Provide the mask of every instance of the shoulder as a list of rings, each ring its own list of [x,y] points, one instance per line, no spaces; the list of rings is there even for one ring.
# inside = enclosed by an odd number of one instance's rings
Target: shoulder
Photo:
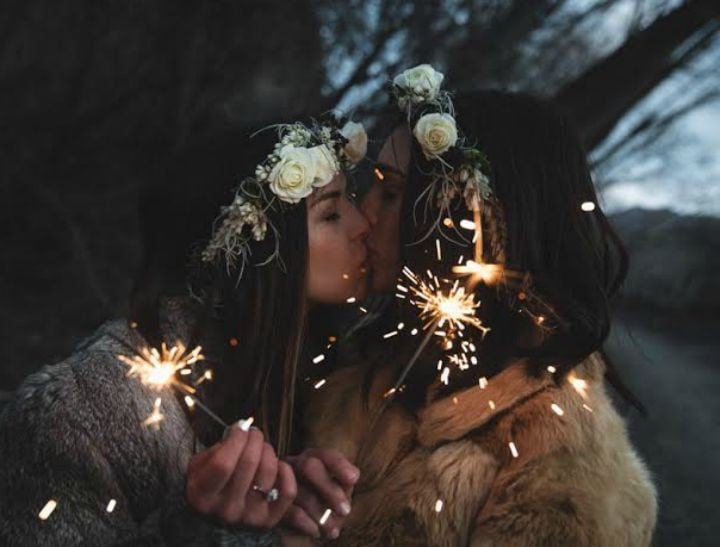
[[[597,538],[606,538],[605,544],[625,545],[628,538],[632,538],[631,544],[647,545],[656,520],[657,506],[656,493],[647,468],[631,444],[624,421],[617,412],[606,392],[603,380],[604,366],[596,355],[579,366],[571,376],[558,385],[550,386],[516,406],[498,420],[492,433],[496,448],[504,459],[504,465],[494,487],[495,494],[479,516],[479,523],[487,529],[497,528],[496,533],[510,533],[501,529],[512,520],[526,521],[528,531],[537,525],[538,531],[555,532],[566,537],[575,537],[579,545],[598,544]],[[512,441],[514,450],[508,448]]]
[[[127,377],[128,367],[118,359],[119,355],[131,356],[142,347],[143,338],[122,320],[114,320],[103,325],[91,336],[81,343],[73,354],[61,362],[43,367],[26,378],[17,390],[13,399],[4,406],[0,418],[0,425],[4,434],[3,451],[23,452],[17,457],[27,457],[29,453],[43,452],[43,447],[53,447],[53,452],[64,449],[71,453],[77,444],[73,440],[83,437],[102,453],[113,453],[115,446],[156,446],[175,443],[188,426],[181,408],[171,393],[162,393],[162,401],[166,422],[158,431],[150,431],[141,424],[152,411],[154,402],[159,395],[141,384],[136,379]]]

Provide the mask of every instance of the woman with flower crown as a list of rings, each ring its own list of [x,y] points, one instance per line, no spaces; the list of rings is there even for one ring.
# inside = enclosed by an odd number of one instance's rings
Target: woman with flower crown
[[[391,86],[399,111],[374,167],[376,180],[360,205],[372,228],[368,239],[373,289],[389,296],[377,298],[344,344],[337,348],[336,371],[326,375],[324,387],[313,394],[305,414],[308,446],[339,448],[361,471],[354,489],[352,511],[335,545],[361,546],[649,546],[656,518],[656,495],[647,470],[629,442],[626,427],[606,392],[604,378],[633,400],[600,350],[610,327],[609,301],[624,279],[628,258],[598,205],[582,146],[568,121],[552,104],[520,95],[484,92],[452,98],[442,87],[443,75],[425,64],[400,74]]]
[[[142,197],[142,226],[147,245],[145,261],[127,318],[106,323],[65,360],[29,376],[0,415],[0,543],[10,545],[138,544],[199,545],[277,545],[292,533],[336,537],[349,508],[348,499],[359,472],[335,450],[314,450],[291,456],[296,444],[295,398],[302,397],[304,370],[320,350],[326,350],[327,337],[318,332],[312,315],[319,306],[364,296],[367,223],[349,200],[345,173],[364,157],[367,139],[361,125],[328,122],[281,125],[251,138],[229,140],[225,137],[182,153]],[[316,504],[329,510],[322,520],[308,509]]]

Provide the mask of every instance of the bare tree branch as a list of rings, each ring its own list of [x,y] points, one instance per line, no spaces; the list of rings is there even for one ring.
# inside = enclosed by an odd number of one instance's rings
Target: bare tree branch
[[[663,113],[653,112],[645,116],[634,125],[627,134],[593,162],[593,167],[599,167],[610,161],[621,151],[628,155],[633,155],[658,139],[676,121],[697,108],[720,99],[720,89],[709,89],[671,111]],[[639,139],[639,143],[631,144]]]
[[[573,114],[588,148],[592,148],[605,138],[622,116],[679,66],[678,61],[672,56],[686,41],[705,27],[708,38],[718,30],[718,18],[720,14],[720,3],[715,0],[691,0],[657,20],[648,27],[630,38],[623,46],[588,70],[581,77],[567,85],[556,95],[556,99]],[[689,59],[685,55],[683,63]]]
[[[393,21],[388,17],[390,4],[390,0],[384,0],[380,10],[380,17],[383,27],[377,36],[373,39],[373,46],[371,50],[358,64],[353,72],[341,86],[323,100],[323,106],[320,110],[326,110],[333,107],[339,103],[348,91],[363,81],[367,76],[369,67],[374,63],[385,48],[388,42],[403,26],[404,20]]]

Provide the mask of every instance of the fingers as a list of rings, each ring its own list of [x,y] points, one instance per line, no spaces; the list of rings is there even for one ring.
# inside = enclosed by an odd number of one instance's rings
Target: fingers
[[[333,513],[318,497],[312,490],[306,487],[300,486],[295,500],[294,505],[304,510],[307,515],[317,524],[323,535],[332,539],[338,537],[342,523],[342,519]]]
[[[307,450],[306,454],[313,456],[321,460],[325,465],[330,475],[347,488],[353,487],[358,481],[360,474],[359,469],[348,460],[343,453],[334,449],[319,448]]]
[[[223,498],[230,501],[244,500],[252,484],[257,472],[262,456],[264,448],[264,436],[260,430],[253,428],[247,434],[247,441],[244,449],[236,464],[231,478],[226,487],[221,493]]]
[[[189,498],[209,498],[219,493],[230,480],[234,472],[237,460],[244,451],[250,435],[238,428],[232,428],[224,440],[192,459],[188,469],[188,482],[187,486]]]
[[[305,510],[298,506],[294,505],[287,510],[282,520],[283,525],[289,528],[291,528],[311,537],[319,539],[321,536],[320,529],[317,523],[307,514]]]
[[[275,486],[278,469],[278,460],[274,449],[270,444],[265,442],[263,448],[260,460],[256,472],[254,484],[266,492],[270,491]]]
[[[350,512],[351,508],[348,496],[341,486],[330,476],[324,463],[319,459],[313,456],[302,459],[295,467],[300,476],[300,480],[306,483],[316,490],[325,505],[330,507],[338,514],[342,516],[347,516]]]
[[[252,428],[249,432],[233,426],[228,431],[224,439],[209,449],[192,457],[188,466],[186,495],[190,505],[203,514],[210,514],[220,518],[227,524],[234,525],[240,524],[260,528],[272,528],[283,518],[295,499],[298,487],[293,469],[285,462],[279,461],[273,447],[264,441],[264,437],[260,429]],[[267,493],[276,488],[278,492],[277,500],[269,501],[264,493],[253,491],[253,484]],[[298,516],[298,522],[303,525],[302,516]]]
[[[275,502],[271,503],[269,508],[270,518],[274,525],[281,520],[293,503],[297,495],[298,488],[295,475],[290,465],[282,461],[278,461],[277,478],[275,486],[278,490],[279,496]]]

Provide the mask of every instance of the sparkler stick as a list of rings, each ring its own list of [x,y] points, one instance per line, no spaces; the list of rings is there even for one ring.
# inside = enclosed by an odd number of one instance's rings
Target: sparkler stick
[[[191,398],[196,405],[202,410],[212,419],[217,423],[226,429],[230,426],[225,422],[215,413],[208,407],[197,398],[197,397],[190,395]]]
[[[413,355],[405,367],[404,367],[392,389],[392,393],[395,393],[399,387],[400,387],[410,371],[435,332],[440,320],[441,319],[437,319],[428,330],[426,334]],[[387,398],[383,404],[387,403],[388,399]]]

